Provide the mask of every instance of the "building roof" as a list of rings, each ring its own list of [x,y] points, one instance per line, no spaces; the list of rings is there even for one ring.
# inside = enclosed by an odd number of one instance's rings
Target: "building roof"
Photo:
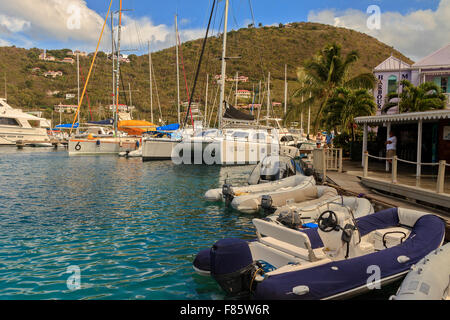
[[[400,69],[403,70],[408,70],[412,67],[409,64],[393,56],[391,56],[373,69],[375,70],[373,71],[391,71],[396,70],[396,71]]]
[[[448,45],[429,55],[413,65],[413,67],[421,67],[442,66],[450,66],[450,42]]]
[[[376,125],[386,123],[412,122],[416,122],[420,120],[433,120],[450,119],[450,109],[445,109],[443,110],[437,110],[422,112],[406,113],[387,115],[374,116],[364,117],[359,117],[354,120],[358,124],[372,124]]]

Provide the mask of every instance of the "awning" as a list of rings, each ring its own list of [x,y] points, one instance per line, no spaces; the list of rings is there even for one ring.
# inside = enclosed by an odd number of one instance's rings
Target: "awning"
[[[446,119],[450,119],[450,112],[449,108],[444,110],[438,110],[422,112],[406,113],[387,115],[374,116],[364,117],[360,117],[354,119],[357,124],[371,124],[375,125],[387,123],[415,122],[422,120],[423,121],[439,120]]]
[[[78,128],[79,126],[79,125],[77,122],[75,125],[69,124],[64,124],[58,125],[54,128],[63,129],[71,129],[73,125],[73,128]]]

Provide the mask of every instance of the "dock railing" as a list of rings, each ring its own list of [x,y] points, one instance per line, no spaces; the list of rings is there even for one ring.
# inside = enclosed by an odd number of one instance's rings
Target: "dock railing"
[[[422,163],[409,161],[401,159],[396,156],[389,158],[378,157],[370,155],[368,152],[365,152],[364,157],[363,178],[369,178],[369,158],[375,159],[383,161],[391,161],[392,163],[391,177],[390,182],[393,184],[399,184],[398,173],[398,164],[399,162],[422,167],[423,166],[438,166],[438,172],[435,191],[436,193],[441,194],[445,193],[445,179],[446,167],[449,166],[450,168],[450,162],[448,165],[445,160],[435,163]],[[420,186],[420,182],[421,176],[416,174],[416,182],[415,186],[418,187]]]
[[[313,165],[315,170],[323,174],[324,182],[326,179],[327,171],[336,171],[342,174],[343,168],[343,148],[336,149],[338,148],[322,148],[318,149],[313,149]]]

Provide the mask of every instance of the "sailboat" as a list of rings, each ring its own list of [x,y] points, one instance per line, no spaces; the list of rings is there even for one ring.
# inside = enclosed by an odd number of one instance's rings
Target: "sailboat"
[[[149,135],[142,139],[142,157],[143,161],[155,161],[168,160],[172,159],[172,154],[174,149],[182,140],[183,136],[191,134],[190,132],[185,130],[181,130],[179,125],[181,118],[181,113],[180,109],[181,105],[180,100],[180,87],[179,58],[179,47],[180,43],[178,33],[178,27],[177,16],[175,16],[176,53],[177,77],[177,102],[178,124],[175,124],[158,128]],[[152,116],[153,118],[152,97],[152,64],[150,46],[149,44],[149,52],[150,84],[150,97]]]
[[[122,0],[120,2],[118,32],[117,49],[117,57],[114,52],[115,42],[113,13],[111,12],[112,53],[113,73],[113,97],[114,119],[113,123],[114,131],[107,135],[103,130],[98,130],[98,133],[86,132],[80,134],[80,125],[77,129],[77,133],[69,140],[68,149],[69,155],[87,155],[110,154],[118,154],[122,152],[130,152],[138,149],[141,142],[141,137],[137,136],[129,136],[125,133],[119,133],[120,122],[119,115],[119,95],[120,73],[120,48],[122,21]],[[131,129],[129,123],[126,125],[122,124],[124,129],[121,130]],[[89,80],[89,74],[85,84],[85,88],[83,94],[86,92],[87,84]],[[96,53],[92,62],[91,69],[95,61]],[[77,112],[78,120],[80,124],[79,113],[79,109]],[[138,123],[137,126],[142,127],[143,123]],[[79,99],[78,108],[80,108],[81,104]],[[107,15],[103,29],[106,25]],[[101,40],[103,34],[103,30],[100,39]],[[77,66],[79,63],[77,57]],[[96,52],[98,52],[98,46]],[[78,81],[79,84],[79,76]]]

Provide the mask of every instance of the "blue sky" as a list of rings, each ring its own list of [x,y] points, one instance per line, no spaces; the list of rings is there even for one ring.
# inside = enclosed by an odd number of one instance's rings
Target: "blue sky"
[[[354,9],[365,11],[367,7],[374,4],[380,6],[382,11],[393,11],[405,14],[412,11],[430,9],[435,10],[440,2],[436,0],[397,0],[393,1],[379,0],[317,0],[313,1],[297,0],[251,0],[256,22],[260,22],[266,25],[282,22],[303,21],[307,21],[309,11],[318,11],[328,9],[335,9],[339,10]],[[204,27],[207,11],[213,0],[195,0],[191,1],[173,0],[158,1],[132,0],[123,0],[123,7],[135,10],[130,14],[136,17],[148,16],[157,24],[173,24],[173,15],[177,12],[181,18],[189,19],[188,27]],[[249,0],[231,0],[230,22],[233,29],[237,26],[233,18],[236,17],[237,22],[242,25],[246,20],[251,19]],[[89,7],[100,13],[106,12],[108,2],[104,0],[86,0]],[[118,8],[118,0],[115,0],[115,7]],[[223,8],[223,2],[218,5]]]
[[[367,33],[400,50],[414,59],[418,59],[430,52],[447,44],[450,31],[450,0],[333,0],[317,0],[313,1],[295,0],[251,0],[256,22],[265,25],[291,22],[308,21],[324,23],[353,29]],[[20,47],[59,48],[83,49],[89,51],[94,50],[107,9],[110,0],[0,0],[0,45],[15,45]],[[123,0],[123,8],[134,10],[125,13],[127,17],[124,23],[124,46],[139,47],[143,51],[142,43],[152,38],[153,51],[174,45],[173,27],[174,15],[178,11],[182,40],[189,40],[203,36],[212,0],[168,0],[162,1],[146,0]],[[251,22],[250,0],[231,0],[230,29],[241,28]],[[378,30],[368,30],[366,24],[368,16],[366,10],[371,5],[378,5],[381,11],[382,28]],[[73,14],[73,5],[80,10],[81,23],[78,29],[68,29],[67,24]],[[101,48],[108,50],[108,29]],[[223,13],[224,1],[219,2],[219,15]],[[114,10],[118,8],[119,0],[114,0]]]
[[[268,25],[279,22],[306,21],[309,12],[313,10],[317,11],[325,9],[333,9],[343,10],[351,8],[365,11],[369,5],[378,4],[383,11],[395,11],[403,14],[420,9],[436,9],[440,1],[432,0],[392,0],[388,1],[384,0],[317,0],[313,1],[297,0],[252,0],[251,2],[253,7],[256,21]],[[129,9],[135,9],[133,16],[149,16],[157,24],[172,24],[175,12],[179,13],[180,17],[186,18],[191,21],[190,27],[203,27],[207,8],[210,6],[211,0],[195,0],[191,1],[173,0],[158,1],[132,0],[123,0],[123,7]],[[231,0],[231,4],[234,9],[234,13],[238,22],[243,23],[245,19],[250,19],[251,15],[249,7],[249,0]],[[98,12],[104,12],[108,4],[106,0],[87,0],[88,6]],[[115,7],[117,8],[119,0],[115,0]],[[230,26],[234,27],[233,18]],[[223,7],[222,3],[219,7]]]

